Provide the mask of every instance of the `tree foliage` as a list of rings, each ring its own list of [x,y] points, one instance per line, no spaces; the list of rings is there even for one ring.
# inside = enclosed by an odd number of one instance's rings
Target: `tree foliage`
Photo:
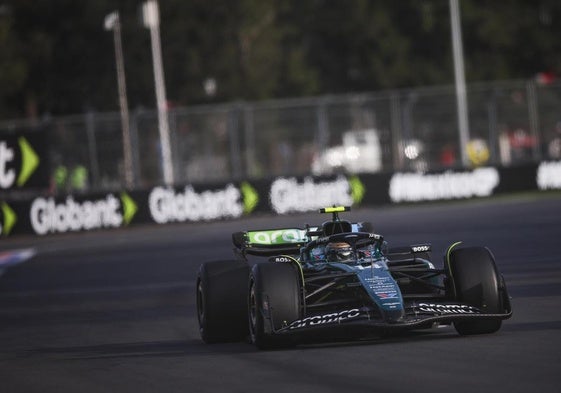
[[[453,83],[453,74],[448,0],[358,0],[340,1],[318,0],[160,0],[162,50],[168,98],[171,104],[179,106],[205,103],[355,92],[394,88]],[[78,113],[88,110],[111,111],[118,109],[113,34],[103,29],[104,16],[117,9],[120,14],[130,108],[155,106],[152,60],[149,31],[139,23],[140,0],[0,0],[0,118]],[[467,82],[530,78],[541,72],[561,73],[561,4],[558,0],[488,2],[483,0],[460,0]],[[216,80],[216,92],[209,96],[203,87],[205,80]]]

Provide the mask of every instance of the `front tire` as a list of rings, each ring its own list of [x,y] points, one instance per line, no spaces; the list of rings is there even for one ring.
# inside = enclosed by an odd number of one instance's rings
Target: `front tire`
[[[286,347],[294,344],[289,337],[282,335],[275,335],[275,331],[289,323],[301,317],[301,302],[300,298],[301,292],[300,278],[296,266],[290,263],[261,263],[254,265],[249,279],[248,311],[249,329],[251,342],[261,349],[272,349]]]
[[[208,262],[201,265],[198,274],[196,285],[197,313],[201,338],[206,343],[231,342],[244,340],[248,333],[247,318],[247,302],[246,291],[249,274],[249,267],[247,263],[229,260]]]
[[[452,284],[449,289],[457,301],[471,305],[488,314],[499,314],[503,312],[503,302],[501,290],[501,280],[495,264],[494,257],[486,247],[468,247],[456,249],[450,252],[448,264],[448,276]],[[503,320],[497,318],[492,319],[459,321],[454,322],[455,328],[460,335],[470,335],[494,333],[500,329]]]

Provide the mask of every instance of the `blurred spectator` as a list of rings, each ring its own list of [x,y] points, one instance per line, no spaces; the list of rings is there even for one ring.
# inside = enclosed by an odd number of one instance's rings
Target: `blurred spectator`
[[[555,133],[548,145],[548,157],[551,159],[557,160],[561,159],[561,121],[556,124],[555,129]]]
[[[440,153],[440,164],[444,167],[451,167],[455,165],[456,163],[456,154],[454,146],[451,144],[446,144],[442,149]]]

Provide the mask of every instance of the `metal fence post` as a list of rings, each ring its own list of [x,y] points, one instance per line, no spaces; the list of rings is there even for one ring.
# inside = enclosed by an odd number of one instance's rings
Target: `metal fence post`
[[[89,165],[92,176],[92,180],[90,184],[92,188],[100,187],[99,172],[99,165],[97,157],[97,144],[95,134],[95,120],[93,111],[88,111],[85,116],[86,130],[87,141],[88,147]]]
[[[170,146],[170,157],[174,183],[183,182],[187,180],[181,174],[185,172],[181,170],[182,162],[178,149],[177,130],[177,110],[167,110],[168,124],[168,135]]]
[[[260,172],[257,166],[258,166],[255,156],[255,133],[254,126],[253,107],[244,102],[243,106],[244,118],[244,129],[246,145],[246,150],[245,154],[246,162],[246,176],[251,177],[258,177]]]
[[[140,109],[136,109],[133,113],[130,119],[131,157],[132,155],[132,172],[133,174],[132,179],[134,187],[138,186],[140,177],[140,158],[139,147],[138,124],[138,120]]]
[[[324,152],[327,147],[328,142],[329,138],[329,122],[327,114],[327,97],[322,97],[324,98],[320,98],[316,107],[317,123],[317,144],[316,149],[318,153]]]
[[[230,152],[230,160],[232,171],[232,177],[235,179],[239,179],[242,177],[240,145],[239,130],[239,118],[240,108],[239,104],[234,104],[228,113],[228,132]]]
[[[532,149],[532,153],[533,159],[537,161],[541,159],[541,136],[539,132],[539,119],[538,110],[536,89],[536,85],[533,80],[529,80],[526,85],[527,97],[528,104],[530,132],[535,142]]]
[[[490,159],[491,163],[495,164],[499,163],[502,164],[498,152],[498,142],[499,134],[498,136],[497,113],[497,104],[496,95],[497,97],[496,89],[493,89],[489,98],[486,104],[488,124],[489,136],[489,143]]]
[[[404,159],[401,116],[401,107],[399,93],[398,91],[393,91],[389,93],[390,105],[390,118],[391,136],[393,157],[392,161],[393,165],[392,171],[402,170],[404,165]]]

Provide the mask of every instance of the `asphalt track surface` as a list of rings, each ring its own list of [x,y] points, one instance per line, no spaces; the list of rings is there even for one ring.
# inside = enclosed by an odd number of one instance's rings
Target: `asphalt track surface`
[[[433,243],[433,258],[439,267],[446,246],[460,239],[468,244],[488,246],[493,252],[511,293],[514,315],[497,334],[461,338],[452,328],[443,328],[427,333],[413,333],[401,337],[306,345],[287,350],[261,351],[246,343],[206,345],[200,341],[195,313],[194,278],[200,262],[231,256],[230,233],[237,230],[320,223],[325,217],[313,214],[278,217],[260,217],[222,223],[186,224],[82,234],[2,240],[0,250],[31,246],[38,252],[32,260],[8,269],[0,279],[0,392],[73,392],[490,392],[560,392],[561,374],[561,194],[550,194],[538,197],[533,196],[412,206],[394,206],[350,212],[349,218],[368,221],[394,246],[425,242]]]

